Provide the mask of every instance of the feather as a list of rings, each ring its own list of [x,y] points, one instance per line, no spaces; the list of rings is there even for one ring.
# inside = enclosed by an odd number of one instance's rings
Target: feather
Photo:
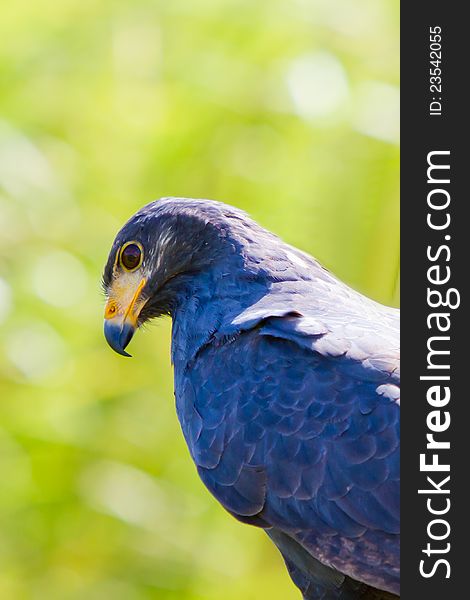
[[[343,284],[311,257],[287,245],[233,207],[207,200],[168,198],[145,206],[119,232],[110,254],[103,279],[106,290],[115,279],[115,255],[126,240],[137,240],[145,250],[146,301],[139,322],[164,314],[172,315],[172,360],[174,365],[176,405],[184,436],[203,483],[221,504],[239,520],[264,528],[282,552],[292,578],[307,599],[345,599],[390,600],[399,590],[399,312],[375,303]]]

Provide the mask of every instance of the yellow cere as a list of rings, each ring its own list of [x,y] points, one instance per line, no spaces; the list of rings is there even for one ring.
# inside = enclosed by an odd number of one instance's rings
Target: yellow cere
[[[141,274],[136,271],[128,272],[123,271],[113,281],[109,294],[109,298],[105,308],[105,319],[119,318],[123,320],[127,320],[136,325],[140,311],[147,300],[141,298],[141,293],[146,283],[146,278],[142,278]]]

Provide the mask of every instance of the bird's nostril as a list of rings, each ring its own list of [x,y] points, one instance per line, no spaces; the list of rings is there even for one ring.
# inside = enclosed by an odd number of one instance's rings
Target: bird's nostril
[[[112,303],[108,303],[105,310],[105,317],[107,318],[111,318],[116,314],[117,310],[117,308],[113,301]]]

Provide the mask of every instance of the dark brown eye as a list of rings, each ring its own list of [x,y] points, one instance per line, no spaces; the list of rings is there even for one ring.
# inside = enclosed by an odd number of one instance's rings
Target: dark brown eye
[[[141,265],[143,257],[143,252],[141,246],[134,242],[130,242],[124,246],[121,251],[120,258],[121,265],[128,271],[132,271],[136,269]]]

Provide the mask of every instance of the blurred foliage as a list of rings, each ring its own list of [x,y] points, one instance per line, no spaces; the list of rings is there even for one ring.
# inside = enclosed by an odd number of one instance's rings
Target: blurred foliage
[[[377,300],[398,304],[398,3],[393,0],[135,0],[39,0],[3,3],[0,24],[0,328],[0,598],[67,599],[298,599],[277,552],[261,532],[237,523],[219,507],[199,482],[180,433],[174,409],[169,351],[170,322],[162,321],[132,342],[132,361],[113,354],[102,339],[101,271],[116,230],[139,206],[159,196],[174,195],[215,198],[235,204],[294,245],[311,252],[343,279]]]

